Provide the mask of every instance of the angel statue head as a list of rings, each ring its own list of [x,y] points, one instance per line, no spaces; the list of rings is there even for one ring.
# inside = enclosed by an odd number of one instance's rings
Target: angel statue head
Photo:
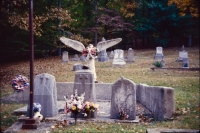
[[[64,37],[61,37],[60,40],[61,42],[70,47],[71,47],[76,50],[82,53],[86,58],[89,69],[91,70],[94,75],[94,81],[97,82],[98,82],[97,79],[95,67],[95,58],[97,57],[97,53],[103,50],[107,50],[106,49],[115,45],[122,41],[122,39],[120,38],[113,39],[109,40],[105,40],[103,37],[102,41],[98,42],[96,47],[91,44],[89,44],[85,49],[85,47],[81,42]]]

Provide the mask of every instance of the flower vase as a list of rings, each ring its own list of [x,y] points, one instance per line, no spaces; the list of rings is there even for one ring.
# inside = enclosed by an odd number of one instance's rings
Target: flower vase
[[[72,114],[74,114],[75,126],[77,123],[77,116],[79,112],[75,112]]]
[[[86,111],[87,117],[87,119],[90,119],[91,111]]]
[[[125,120],[127,118],[125,116],[121,116],[120,118],[121,120]]]

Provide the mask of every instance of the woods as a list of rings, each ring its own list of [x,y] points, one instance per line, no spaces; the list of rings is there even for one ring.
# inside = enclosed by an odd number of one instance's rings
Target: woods
[[[60,52],[66,50],[71,50],[64,45],[60,43],[58,38],[62,36],[68,37],[79,41],[86,45],[89,43],[95,44],[103,38],[110,39],[119,37],[123,39],[122,43],[113,49],[119,48],[124,49],[131,47],[134,49],[147,48],[153,48],[157,46],[167,47],[180,46],[184,45],[187,46],[199,45],[199,4],[198,0],[185,0],[181,2],[177,0],[99,0],[34,0],[34,8],[33,6],[34,14],[34,36],[35,56],[42,56],[42,57],[54,55],[59,55],[58,50],[60,47]],[[0,54],[1,58],[17,56],[29,54],[29,42],[28,7],[28,0],[2,0],[0,7]]]

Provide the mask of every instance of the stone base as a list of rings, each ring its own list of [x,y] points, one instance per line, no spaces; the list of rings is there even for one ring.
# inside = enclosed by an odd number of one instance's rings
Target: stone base
[[[147,128],[146,133],[199,133],[199,130],[185,129],[174,129],[160,128],[154,128],[152,129],[148,129]]]
[[[22,125],[22,129],[37,129],[37,124],[35,124],[35,120],[31,118],[27,118],[29,119],[26,119],[24,124]]]

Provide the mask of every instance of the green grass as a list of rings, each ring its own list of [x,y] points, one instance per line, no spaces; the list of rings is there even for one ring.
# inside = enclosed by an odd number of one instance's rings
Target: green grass
[[[117,80],[123,76],[124,77],[131,80],[136,83],[142,83],[147,84],[153,86],[165,86],[174,88],[175,92],[175,115],[173,121],[167,121],[146,123],[130,124],[106,123],[80,123],[75,126],[69,126],[65,128],[55,129],[54,132],[81,132],[97,132],[145,132],[146,128],[161,127],[176,128],[199,129],[200,124],[199,119],[200,106],[199,101],[199,71],[180,70],[174,69],[169,70],[165,69],[155,69],[154,71],[150,69],[153,65],[153,54],[155,54],[155,49],[148,49],[144,50],[134,50],[135,60],[134,64],[126,64],[126,66],[122,68],[112,67],[112,61],[103,63],[96,61],[97,80],[104,83],[113,83]],[[34,62],[34,74],[48,73],[55,76],[57,82],[73,82],[74,80],[75,72],[71,70],[76,62],[62,63],[62,57],[48,57],[50,58],[36,59]],[[1,97],[5,96],[13,92],[13,90],[11,87],[11,82],[12,78],[16,75],[23,75],[29,77],[29,61],[23,61],[16,63],[9,63],[1,65],[0,74],[1,78],[0,82],[1,90]],[[5,129],[11,125],[17,119],[11,114],[13,110],[23,105],[11,104],[5,104],[0,107],[5,109],[1,111],[1,128]],[[175,62],[178,57],[178,52],[179,48],[170,48],[164,49],[165,63],[166,68],[181,68],[183,63],[179,62]],[[195,47],[193,48],[186,48],[186,51],[188,51],[189,61],[189,68],[199,68],[199,47]],[[4,108],[5,106],[9,106],[9,108]],[[4,116],[8,116],[5,119]]]

